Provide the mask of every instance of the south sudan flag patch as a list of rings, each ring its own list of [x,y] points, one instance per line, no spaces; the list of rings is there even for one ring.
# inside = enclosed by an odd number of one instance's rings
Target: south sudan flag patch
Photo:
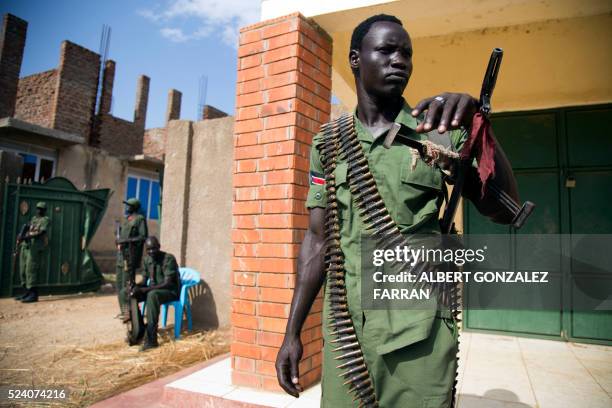
[[[311,171],[310,174],[310,185],[325,185],[325,179],[323,174]]]

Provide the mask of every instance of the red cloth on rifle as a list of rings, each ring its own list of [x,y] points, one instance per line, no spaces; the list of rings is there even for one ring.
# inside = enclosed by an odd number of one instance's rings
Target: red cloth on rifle
[[[495,170],[495,163],[494,159],[495,149],[495,141],[490,122],[487,117],[478,112],[474,115],[470,134],[463,146],[460,153],[461,159],[467,160],[476,157],[478,165],[478,172],[482,187],[481,190],[481,197],[484,196],[485,189],[488,179],[494,176]]]

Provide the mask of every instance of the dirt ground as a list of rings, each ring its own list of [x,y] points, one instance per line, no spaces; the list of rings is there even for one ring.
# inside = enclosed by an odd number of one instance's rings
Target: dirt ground
[[[195,330],[190,333],[183,332],[180,341],[173,341],[172,326],[165,330],[161,330],[161,348],[144,353],[138,352],[138,346],[128,347],[124,341],[125,327],[114,317],[118,312],[117,300],[115,294],[86,294],[67,296],[42,296],[38,303],[23,304],[12,299],[0,299],[0,385],[38,388],[42,387],[67,388],[70,394],[69,406],[85,406],[174,372],[227,351],[229,347],[229,332],[225,330],[204,332]]]

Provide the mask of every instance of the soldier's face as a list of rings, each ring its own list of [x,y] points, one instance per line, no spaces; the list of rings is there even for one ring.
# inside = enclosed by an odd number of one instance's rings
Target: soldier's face
[[[385,22],[375,22],[363,39],[360,50],[352,50],[349,56],[351,67],[356,72],[357,80],[368,94],[386,97],[394,97],[401,96],[407,84],[412,72],[412,44],[408,34],[400,24]]]
[[[153,258],[157,258],[160,252],[160,248],[156,245],[150,245],[152,246],[148,246],[146,249],[148,255]]]

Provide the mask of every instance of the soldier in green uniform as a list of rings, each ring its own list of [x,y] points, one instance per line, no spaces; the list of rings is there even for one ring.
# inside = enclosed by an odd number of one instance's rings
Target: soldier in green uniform
[[[161,305],[167,302],[178,300],[180,292],[180,278],[177,261],[173,255],[160,250],[160,244],[156,237],[152,236],[147,238],[146,243],[146,250],[147,254],[144,259],[143,276],[146,285],[140,285],[136,286],[133,292],[133,296],[139,301],[146,301],[145,311],[146,315],[146,332],[145,341],[140,351],[145,351],[152,348],[158,347],[157,334],[157,329]],[[120,298],[126,300],[125,288],[120,291]]]
[[[120,226],[119,235],[120,240],[137,238],[141,239],[134,243],[134,257],[133,261],[138,269],[141,264],[144,245],[144,241],[148,235],[148,230],[146,220],[144,216],[138,212],[141,205],[139,200],[135,198],[130,198],[123,203],[127,205],[127,215]],[[124,260],[128,259],[129,244],[118,245],[117,244],[116,279],[117,287],[119,291],[118,297],[120,308],[123,302],[120,292],[121,289],[124,288],[127,277],[124,272]],[[119,318],[123,315],[123,310],[120,310]]]
[[[26,290],[23,296],[16,298],[24,303],[38,302],[38,292],[36,286],[38,277],[41,272],[48,245],[48,240],[49,218],[46,214],[47,206],[46,202],[39,202],[36,204],[37,214],[30,220],[28,232],[25,237],[17,243],[20,248],[20,260],[19,258],[21,284]]]
[[[402,96],[412,72],[412,43],[398,18],[386,15],[378,15],[367,19],[356,27],[351,40],[349,63],[354,74],[358,101],[354,116],[355,130],[382,199],[390,215],[402,234],[440,234],[438,214],[442,200],[443,183],[440,169],[426,165],[422,160],[413,161],[412,152],[407,146],[395,144],[388,150],[382,144],[392,123],[399,123],[405,136],[419,140],[428,139],[427,132],[447,133],[456,150],[462,146],[479,102],[467,94],[445,93],[423,100],[413,109],[407,105]],[[457,344],[455,323],[450,314],[434,309],[425,310],[362,310],[361,305],[361,260],[361,235],[365,227],[350,191],[347,178],[348,170],[346,160],[339,160],[334,171],[340,226],[340,244],[344,257],[345,281],[349,312],[373,383],[376,399],[381,407],[447,408],[451,406],[451,392],[455,376]],[[310,211],[309,226],[299,253],[297,280],[284,340],[277,357],[276,366],[279,383],[285,391],[294,396],[300,393],[298,365],[302,355],[301,329],[310,308],[325,279],[325,210],[327,199],[324,171],[319,150],[323,138],[320,133],[313,139],[310,162],[310,187],[306,204]],[[339,374],[344,370],[338,370],[329,327],[329,287],[325,294],[323,317],[324,348],[323,352],[322,407],[340,408],[358,406]],[[513,216],[497,203],[488,191],[481,198],[479,180],[475,171],[467,177],[464,195],[474,202],[479,211],[500,223],[509,223]],[[495,179],[502,189],[517,199],[516,185],[510,166],[499,146],[495,153]]]

